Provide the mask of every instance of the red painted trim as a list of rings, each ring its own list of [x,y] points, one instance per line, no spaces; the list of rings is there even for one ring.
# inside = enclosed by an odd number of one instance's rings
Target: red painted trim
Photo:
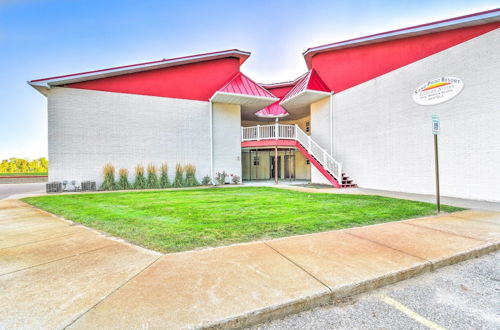
[[[26,175],[28,176],[0,176],[0,179],[19,178],[46,178],[49,176],[30,175]]]
[[[265,139],[267,140],[251,141],[245,141],[241,142],[241,147],[247,148],[248,147],[257,147],[276,146],[296,146],[296,141],[294,140],[286,140],[278,139],[280,140],[270,139]]]
[[[256,147],[283,146],[292,146],[297,148],[322,174],[333,186],[337,188],[341,188],[341,185],[315,158],[305,150],[305,149],[298,141],[294,140],[268,140],[252,141],[247,141],[241,142],[241,148]]]

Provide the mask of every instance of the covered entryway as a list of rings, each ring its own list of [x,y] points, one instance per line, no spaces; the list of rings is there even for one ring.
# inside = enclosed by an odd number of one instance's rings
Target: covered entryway
[[[276,148],[242,148],[242,172],[244,181],[251,181],[274,180],[277,173],[277,180],[296,181],[310,181],[310,162],[295,148],[286,148],[282,147],[277,149],[277,158],[275,158]]]

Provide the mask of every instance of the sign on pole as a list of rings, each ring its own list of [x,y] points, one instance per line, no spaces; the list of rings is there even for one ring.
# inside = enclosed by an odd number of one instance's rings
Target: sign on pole
[[[440,133],[440,120],[438,115],[432,115],[432,133],[435,135],[439,135]]]

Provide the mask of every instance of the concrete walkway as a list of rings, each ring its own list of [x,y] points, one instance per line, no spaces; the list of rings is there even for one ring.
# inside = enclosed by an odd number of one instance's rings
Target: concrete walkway
[[[488,211],[465,211],[452,214],[376,225],[196,251],[163,255],[126,243],[56,217],[16,200],[0,200],[0,328],[112,328],[129,329],[148,328],[239,327],[300,311],[343,297],[389,284],[443,266],[497,250],[500,245],[500,213]]]
[[[345,189],[329,188],[311,188],[283,183],[279,185],[275,185],[275,187],[305,192],[320,193],[345,194],[368,195],[374,195],[395,198],[417,201],[432,203],[435,203],[436,199],[435,195],[430,195],[400,192],[379,190],[362,188],[349,188]],[[449,197],[441,196],[441,204],[473,209],[487,210],[500,212],[500,202],[495,202]]]

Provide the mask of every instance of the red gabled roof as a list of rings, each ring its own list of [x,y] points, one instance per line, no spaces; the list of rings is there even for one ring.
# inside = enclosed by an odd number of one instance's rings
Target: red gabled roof
[[[279,103],[281,101],[276,101],[276,102],[270,105],[265,108],[260,110],[255,113],[256,116],[266,118],[278,118],[286,116],[289,114]]]
[[[330,90],[314,69],[312,69],[305,74],[301,76],[296,84],[286,95],[282,100],[286,100],[306,90],[311,90],[325,92],[330,92]]]
[[[255,96],[275,98],[275,96],[258,84],[246,76],[242,73],[239,73],[228,83],[217,91],[220,92],[234,94],[239,94]]]

